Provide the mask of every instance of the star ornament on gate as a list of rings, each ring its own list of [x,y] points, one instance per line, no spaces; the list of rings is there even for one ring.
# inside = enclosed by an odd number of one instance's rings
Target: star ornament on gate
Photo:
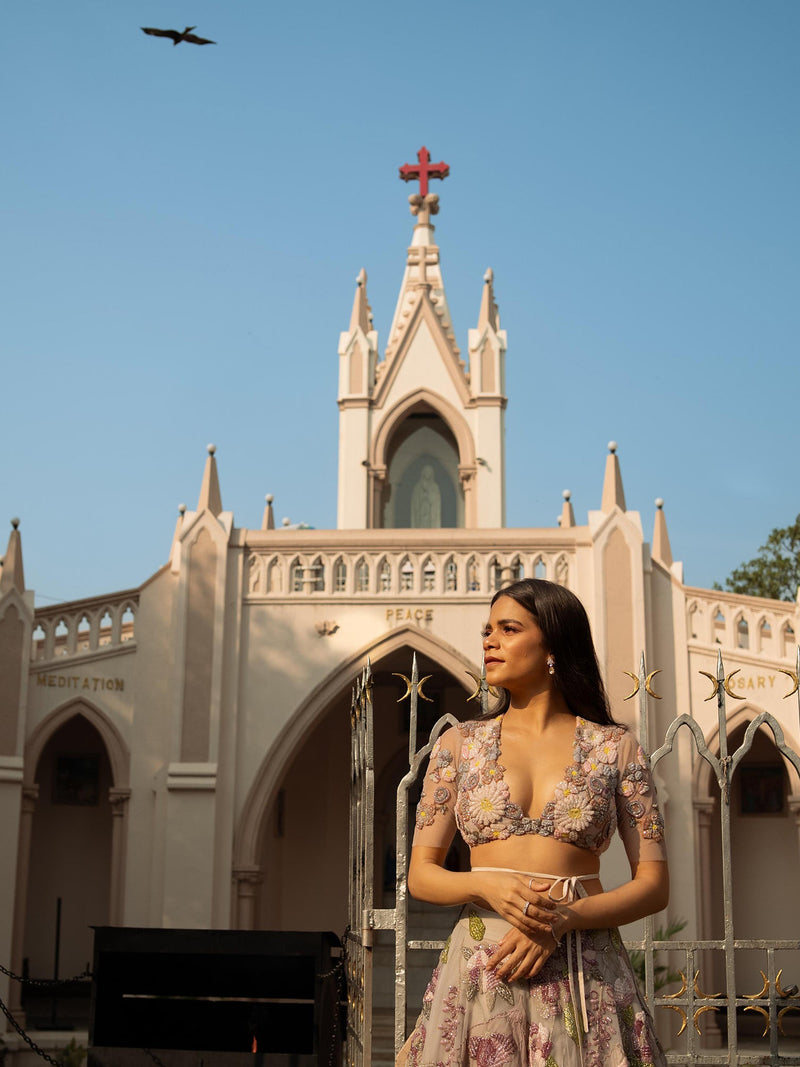
[[[432,164],[430,160],[430,154],[424,145],[417,153],[418,165],[405,164],[399,168],[399,177],[406,182],[419,180],[419,193],[422,198],[426,197],[429,192],[428,183],[430,179],[445,179],[449,174],[449,165],[443,162]]]

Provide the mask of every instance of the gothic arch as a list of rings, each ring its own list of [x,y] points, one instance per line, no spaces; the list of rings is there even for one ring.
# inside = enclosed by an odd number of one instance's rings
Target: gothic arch
[[[384,416],[370,448],[370,467],[385,468],[387,464],[388,447],[395,431],[408,415],[418,409],[429,409],[443,420],[454,437],[458,448],[460,468],[474,469],[476,465],[474,441],[467,422],[457,409],[441,396],[421,386],[397,402]]]
[[[392,631],[376,642],[368,644],[346,659],[315,687],[302,704],[295,709],[274,745],[263,757],[260,768],[246,798],[234,835],[233,870],[251,870],[258,866],[259,846],[264,819],[280,785],[286,768],[302,745],[308,732],[322,716],[333,700],[351,685],[368,656],[375,662],[406,646],[435,660],[469,691],[472,685],[465,672],[476,670],[476,665],[467,660],[452,646],[413,626],[404,626]]]
[[[709,763],[704,758],[698,758],[693,774],[692,796],[695,801],[703,802],[715,798],[719,792],[715,775]],[[727,735],[730,736],[742,727],[745,727],[764,710],[750,704],[746,704],[728,715],[726,726]],[[792,763],[784,758],[783,763],[789,776],[790,792],[794,794],[800,794],[800,777]],[[719,727],[715,726],[705,738],[708,747],[712,754],[717,754],[719,750]],[[782,722],[781,727],[786,745],[794,751],[800,754],[800,746],[797,739]],[[768,738],[774,746],[775,740],[772,731],[767,724],[762,724],[759,728]]]
[[[79,697],[68,701],[52,711],[34,730],[27,741],[25,748],[23,787],[32,787],[35,783],[34,778],[39,759],[45,746],[58,729],[75,716],[81,714],[97,731],[103,740],[110,762],[115,790],[129,788],[130,752],[120,732],[103,711],[85,698]]]

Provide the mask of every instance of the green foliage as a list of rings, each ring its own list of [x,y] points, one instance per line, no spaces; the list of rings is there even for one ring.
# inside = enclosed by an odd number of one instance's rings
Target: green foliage
[[[656,992],[668,984],[679,980],[680,976],[677,972],[673,972],[666,966],[654,963],[654,988]],[[629,955],[632,968],[639,984],[644,989],[646,980],[645,975],[645,954],[643,950],[632,950]],[[686,920],[679,919],[664,929],[659,927],[654,933],[653,937],[655,941],[669,940],[685,928],[687,924]]]
[[[725,588],[731,592],[789,601],[795,600],[800,582],[800,514],[793,524],[785,528],[776,528],[771,531],[765,544],[761,546],[757,556],[735,568],[725,582]]]
[[[78,1044],[73,1036],[70,1042],[61,1052],[59,1056],[60,1061],[63,1067],[82,1067],[87,1055],[87,1050],[82,1046]]]

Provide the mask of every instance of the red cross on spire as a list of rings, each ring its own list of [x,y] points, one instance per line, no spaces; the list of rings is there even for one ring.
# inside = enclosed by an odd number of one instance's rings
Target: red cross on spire
[[[443,162],[436,164],[430,164],[430,154],[424,145],[417,153],[418,165],[405,164],[399,168],[399,177],[406,182],[418,179],[420,184],[419,191],[421,196],[425,197],[428,193],[428,184],[429,178],[444,179],[449,175],[449,166]]]

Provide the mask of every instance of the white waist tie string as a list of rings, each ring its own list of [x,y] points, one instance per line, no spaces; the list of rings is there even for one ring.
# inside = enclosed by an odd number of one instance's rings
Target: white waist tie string
[[[588,894],[582,883],[600,877],[596,874],[587,875],[559,876],[538,872],[519,871],[495,867],[472,867],[473,871],[495,871],[520,874],[530,878],[552,881],[547,893],[550,899],[558,903],[571,903],[578,897],[586,897]],[[566,931],[565,935],[569,985],[573,1011],[577,1011],[574,974],[572,959],[572,940],[574,934],[577,960],[579,997],[583,1027],[583,1034],[588,1034],[588,1015],[586,1005],[585,983],[583,966],[581,933],[580,929]],[[561,886],[561,896],[555,896],[553,892],[557,886]],[[579,1044],[584,1045],[582,1036]]]

